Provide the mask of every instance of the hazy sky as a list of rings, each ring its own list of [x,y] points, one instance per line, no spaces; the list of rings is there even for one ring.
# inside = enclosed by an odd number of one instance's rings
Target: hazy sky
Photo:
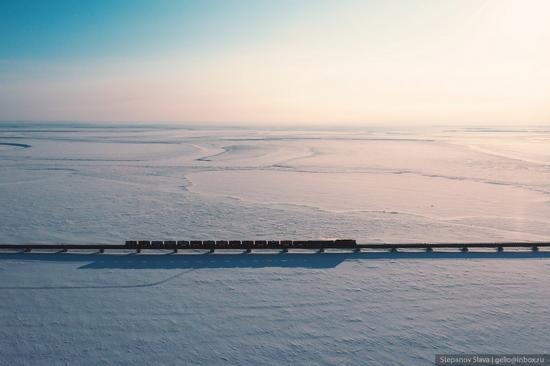
[[[4,0],[0,6],[0,120],[192,122],[351,124],[387,123],[550,124],[550,0],[428,0],[332,1],[264,0],[176,1],[148,0],[46,1]]]

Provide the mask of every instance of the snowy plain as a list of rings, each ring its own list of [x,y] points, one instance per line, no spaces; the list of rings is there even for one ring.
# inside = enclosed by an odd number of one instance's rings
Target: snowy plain
[[[349,237],[368,242],[550,240],[550,130],[542,128],[522,129],[448,129],[281,130],[208,129],[138,126],[0,124],[0,243],[120,243],[127,239],[307,239]],[[391,253],[201,254],[0,254],[0,365],[35,364],[317,364],[420,365],[431,364],[435,353],[471,352],[548,353],[550,313],[550,253],[443,253]]]
[[[407,130],[312,131],[162,128],[158,127],[53,126],[39,125],[2,125],[0,129],[0,206],[5,213],[0,230],[0,241],[10,243],[41,242],[87,242],[120,243],[128,238],[191,239],[292,238],[307,239],[349,237],[372,242],[532,240],[544,240],[550,238],[550,131],[544,129],[518,130],[423,129]]]

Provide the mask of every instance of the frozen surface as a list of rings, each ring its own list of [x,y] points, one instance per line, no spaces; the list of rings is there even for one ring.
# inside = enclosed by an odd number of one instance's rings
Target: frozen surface
[[[550,240],[550,131],[542,129],[520,130],[445,130],[283,131],[192,129],[161,127],[48,126],[40,125],[0,125],[0,242],[7,243],[120,243],[129,238],[190,239],[305,239],[350,237],[372,242],[534,240]],[[0,365],[105,364],[198,364],[430,365],[436,352],[548,353],[550,313],[550,253],[471,253],[273,254],[156,255],[150,254],[0,254]]]
[[[352,237],[362,241],[449,241],[546,240],[550,238],[550,131],[541,128],[497,130],[473,129],[447,130],[442,129],[330,131],[301,131],[226,129],[197,129],[166,127],[114,127],[35,124],[31,125],[0,125],[0,206],[3,216],[0,228],[0,242],[94,242],[119,243],[128,238],[256,239]]]
[[[454,253],[287,254],[140,255],[106,254],[0,254],[0,365],[106,364],[119,365],[141,364],[230,365],[432,365],[435,353],[481,352],[492,353],[547,353],[550,337],[547,326],[550,321],[550,294],[548,282],[550,275],[550,253]]]

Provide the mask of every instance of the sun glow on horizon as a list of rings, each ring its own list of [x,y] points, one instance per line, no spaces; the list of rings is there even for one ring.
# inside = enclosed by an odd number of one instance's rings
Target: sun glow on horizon
[[[0,66],[0,120],[152,121],[175,122],[311,123],[332,124],[392,123],[499,124],[550,124],[550,2],[542,0],[516,1],[395,1],[295,3],[291,2],[267,3],[235,9],[216,1],[202,9],[160,9],[156,17],[144,15],[139,19],[150,32],[134,47],[130,47],[140,34],[136,30],[112,40],[86,35],[90,48],[64,47],[52,34],[50,41],[65,52],[63,56],[47,50],[35,58],[31,49],[18,52],[2,38]],[[124,20],[132,10],[125,10],[110,27],[114,35],[126,31]],[[72,24],[74,32],[83,31]]]

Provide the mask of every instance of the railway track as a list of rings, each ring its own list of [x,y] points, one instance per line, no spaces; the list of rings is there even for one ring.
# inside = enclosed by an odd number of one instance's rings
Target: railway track
[[[0,250],[7,251],[17,251],[30,252],[34,250],[59,251],[90,250],[98,251],[102,253],[108,250],[130,250],[138,252],[145,250],[171,250],[175,252],[182,250],[203,250],[213,252],[219,250],[242,250],[248,252],[266,250],[272,250],[289,251],[298,249],[303,250],[314,250],[322,252],[328,249],[333,249],[359,251],[379,251],[420,250],[430,252],[436,250],[445,250],[454,249],[466,252],[472,249],[493,249],[497,251],[503,251],[507,249],[521,249],[537,251],[541,248],[550,247],[550,242],[491,242],[469,243],[358,243],[352,239],[338,239],[336,240],[218,240],[185,240],[181,241],[171,240],[156,241],[144,240],[129,240],[120,245],[114,244],[0,244]]]

